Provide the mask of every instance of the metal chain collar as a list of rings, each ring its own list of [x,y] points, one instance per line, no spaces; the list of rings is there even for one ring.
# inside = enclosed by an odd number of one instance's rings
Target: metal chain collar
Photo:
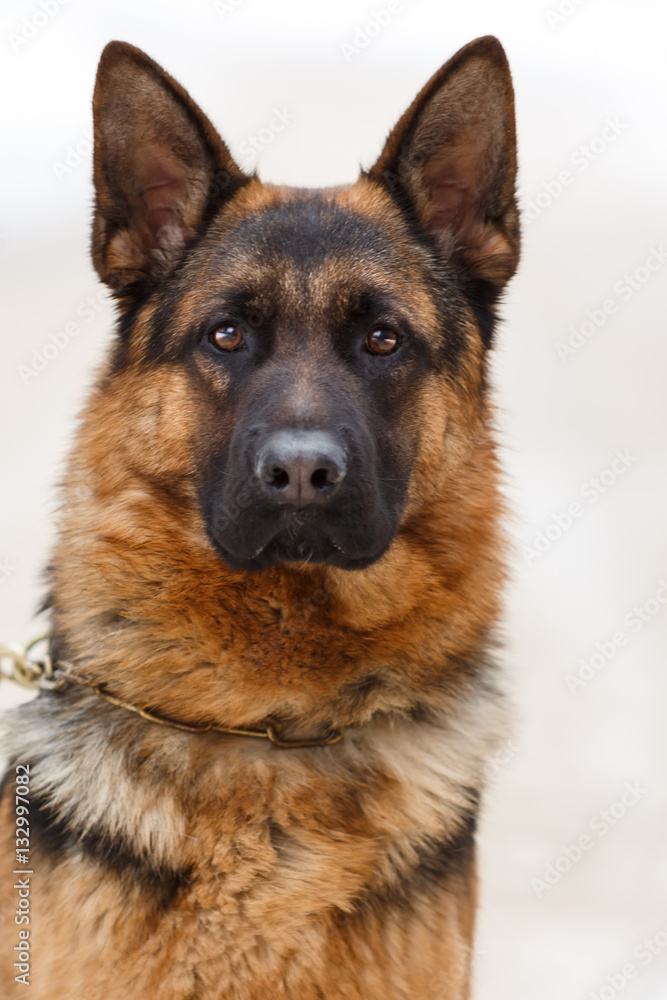
[[[47,640],[49,636],[43,635],[33,640],[24,647],[14,644],[0,645],[0,680],[7,679],[31,690],[60,691],[68,684],[73,683],[89,688],[102,699],[115,706],[134,713],[149,722],[192,733],[217,732],[227,734],[266,739],[280,749],[292,749],[330,745],[341,740],[343,733],[341,729],[331,728],[319,737],[296,739],[282,738],[281,727],[276,723],[269,724],[263,729],[224,727],[213,724],[198,726],[167,718],[124,701],[105,690],[105,686],[71,672],[73,667],[67,663],[54,664],[47,652],[39,658],[34,658],[29,654],[38,644]],[[9,669],[3,670],[2,661],[10,661]]]

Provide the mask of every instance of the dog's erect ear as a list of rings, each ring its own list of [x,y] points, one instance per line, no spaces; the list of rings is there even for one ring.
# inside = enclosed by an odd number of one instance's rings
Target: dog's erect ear
[[[247,179],[212,125],[179,85],[143,52],[124,42],[111,42],[105,47],[99,64],[94,94],[94,178],[96,197],[92,242],[93,261],[99,275],[121,299],[142,293],[148,280],[162,274],[213,211]]]
[[[470,274],[501,288],[512,275],[518,263],[519,247],[518,213],[515,199],[516,153],[513,88],[507,59],[499,41],[489,35],[465,46],[430,79],[392,131],[380,157],[367,176],[386,185],[401,204],[407,205],[420,224],[444,249],[456,245]]]

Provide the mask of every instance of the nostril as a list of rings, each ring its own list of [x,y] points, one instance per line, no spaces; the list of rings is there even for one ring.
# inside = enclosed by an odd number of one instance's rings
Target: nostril
[[[329,476],[329,470],[325,468],[317,468],[312,474],[310,478],[310,482],[314,489],[318,491],[321,491],[334,484],[333,483]]]
[[[325,490],[330,486],[334,486],[334,479],[330,474],[329,469],[315,469],[315,470],[310,478],[310,484],[314,490],[320,491]]]
[[[285,489],[289,484],[289,476],[286,470],[282,467],[278,465],[273,465],[268,469],[269,474],[267,478],[267,481],[269,485],[276,489]]]

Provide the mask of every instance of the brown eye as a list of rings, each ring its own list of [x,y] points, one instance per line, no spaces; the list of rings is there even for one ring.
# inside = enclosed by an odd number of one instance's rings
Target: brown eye
[[[387,355],[395,351],[399,343],[399,339],[397,333],[389,328],[380,327],[373,330],[368,336],[366,340],[366,345],[369,351],[378,355]]]
[[[226,351],[233,351],[239,348],[243,342],[242,334],[238,326],[230,323],[225,323],[214,329],[209,336],[211,341],[219,350]]]

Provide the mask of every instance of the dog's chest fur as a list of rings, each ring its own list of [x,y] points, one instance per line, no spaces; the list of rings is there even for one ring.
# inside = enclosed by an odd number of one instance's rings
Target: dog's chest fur
[[[62,738],[63,717],[57,704],[43,717],[39,742],[23,711],[14,734],[14,755],[33,760],[33,795],[44,811],[35,817],[35,920],[47,922],[53,938],[41,946],[39,978],[33,984],[33,996],[55,998],[54,983],[64,976],[62,954],[70,954],[69,971],[62,981],[73,997],[159,997],[169,954],[169,998],[345,997],[375,995],[365,977],[379,974],[350,953],[378,922],[377,933],[391,931],[396,951],[386,957],[387,968],[407,962],[426,911],[455,903],[435,889],[443,879],[468,879],[477,790],[487,757],[502,734],[504,712],[497,693],[460,699],[455,716],[428,723],[411,720],[375,723],[346,734],[343,744],[306,751],[282,751],[250,740],[189,736],[121,717],[108,742],[94,736],[101,731],[94,711],[87,710],[88,726],[72,726],[70,739]],[[404,996],[400,973],[386,991],[387,998]],[[78,741],[86,742],[87,753],[75,753]],[[144,781],[141,768],[150,768],[152,781]],[[43,753],[50,741],[56,753]],[[364,935],[353,932],[360,921]]]

